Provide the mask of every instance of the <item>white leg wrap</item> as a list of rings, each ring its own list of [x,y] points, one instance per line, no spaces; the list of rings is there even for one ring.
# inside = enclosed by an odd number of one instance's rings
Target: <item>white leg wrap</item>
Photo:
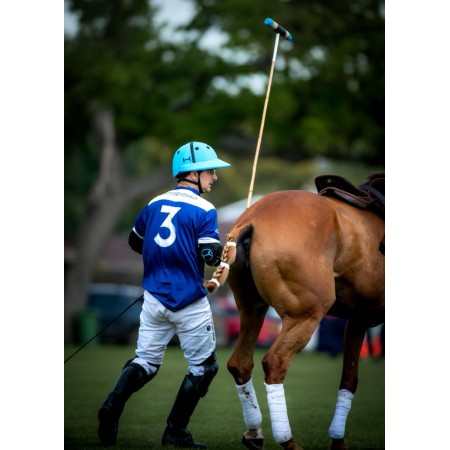
[[[340,439],[344,438],[345,432],[345,428],[347,417],[351,408],[351,403],[354,395],[349,391],[345,389],[338,390],[338,395],[336,404],[335,413],[332,422],[328,431],[329,437],[333,439]]]
[[[273,384],[269,385],[264,382],[266,388],[268,404],[269,408],[273,435],[275,441],[280,444],[289,440],[292,436],[291,430],[288,417],[283,384]]]
[[[257,429],[261,427],[262,419],[262,415],[258,403],[255,391],[252,382],[252,378],[248,382],[242,385],[236,385],[237,390],[239,398],[241,402],[243,411],[244,421],[248,429]]]

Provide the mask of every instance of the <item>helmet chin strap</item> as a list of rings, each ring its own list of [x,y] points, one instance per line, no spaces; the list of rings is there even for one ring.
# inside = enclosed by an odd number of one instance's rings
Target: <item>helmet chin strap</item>
[[[200,180],[200,176],[202,171],[198,171],[197,174],[198,172],[198,179],[197,184],[199,189],[199,193],[201,194],[205,193],[204,192],[201,185]]]
[[[198,181],[191,180],[187,178],[184,177],[179,179],[181,181],[185,181],[189,183],[197,186],[200,194],[203,194],[204,192],[201,185],[200,180],[200,175],[202,171],[197,171],[198,175]]]

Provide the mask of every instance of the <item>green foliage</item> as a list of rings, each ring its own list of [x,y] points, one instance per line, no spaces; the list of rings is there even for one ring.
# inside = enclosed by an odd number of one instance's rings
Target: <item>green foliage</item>
[[[384,168],[384,0],[357,0],[350,2],[329,2],[317,0],[311,2],[234,0],[225,2],[214,0],[194,0],[195,16],[180,32],[185,33],[182,41],[174,43],[162,41],[159,28],[154,25],[155,8],[152,1],[68,0],[69,9],[79,16],[79,33],[73,37],[65,36],[65,203],[66,235],[72,235],[84,210],[84,199],[98,172],[97,143],[93,140],[91,128],[91,111],[100,106],[109,108],[114,112],[117,140],[125,155],[128,173],[132,177],[152,172],[156,167],[167,165],[170,178],[170,158],[177,147],[193,139],[205,141],[213,145],[224,159],[230,154],[236,162],[224,178],[235,174],[236,185],[249,183],[254,146],[259,132],[265,92],[273,50],[274,34],[263,23],[265,17],[271,17],[287,28],[294,36],[292,43],[281,38],[264,130],[262,158],[270,157],[269,162],[281,169],[283,161],[290,165],[307,164],[317,156]],[[257,183],[264,180],[263,192],[286,186],[286,175],[280,169],[267,176],[258,172]],[[212,49],[205,46],[202,38],[210,31],[221,32],[225,43]],[[221,204],[246,196],[245,189],[229,186],[229,195]],[[234,169],[241,166],[247,168],[245,175]],[[257,90],[256,79],[264,80]]]
[[[70,449],[100,448],[97,436],[97,411],[116,381],[123,365],[134,353],[134,348],[109,346],[91,347],[87,346],[65,365],[64,390],[64,430],[65,448]],[[342,364],[341,357],[333,358],[323,353],[300,353],[293,361],[285,381],[286,399],[291,428],[295,439],[306,449],[324,450],[329,448],[328,428],[333,415]],[[158,449],[167,417],[187,367],[180,348],[169,347],[159,373],[150,383],[131,397],[124,411],[120,425],[118,448]],[[243,448],[240,441],[245,428],[242,416],[242,410],[231,375],[226,371],[226,363],[231,353],[231,349],[218,349],[219,371],[211,386],[207,396],[201,400],[192,418],[189,429],[197,440],[207,443],[210,450],[226,450]],[[347,422],[346,439],[349,449],[384,449],[385,390],[384,375],[384,359],[365,359],[360,362],[359,384]],[[263,430],[265,434],[265,450],[276,450],[281,447],[273,441],[261,365],[264,350],[260,349],[255,352],[253,379],[263,417]],[[66,357],[75,351],[75,347],[66,347]]]
[[[262,12],[285,26],[294,36],[292,43],[281,40],[271,95],[271,107],[268,114],[267,139],[272,143],[277,156],[289,159],[325,155],[332,158],[355,159],[373,164],[384,164],[384,0],[358,0],[354,2],[328,2],[320,0],[309,2],[273,2],[268,0],[260,2],[228,2],[196,0],[199,12],[188,28],[204,33],[213,28],[218,28],[228,36],[225,54],[230,65],[242,64],[239,59],[233,60],[233,56],[243,51],[249,56],[246,65],[250,73],[267,71],[272,51],[272,36],[263,23]],[[294,148],[300,150],[300,154],[292,152]]]
[[[74,144],[71,148],[71,152],[65,155],[65,172],[64,209],[65,235],[71,236],[75,233],[79,218],[85,213],[85,198],[91,186],[94,182],[97,176],[99,161],[98,162],[99,154],[94,144],[90,138],[86,136],[86,142],[78,145]]]

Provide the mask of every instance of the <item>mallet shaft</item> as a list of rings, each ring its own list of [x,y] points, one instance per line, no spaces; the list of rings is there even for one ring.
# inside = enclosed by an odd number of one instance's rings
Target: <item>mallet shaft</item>
[[[275,40],[273,55],[270,71],[267,87],[260,128],[255,155],[253,167],[247,202],[247,209],[250,207],[255,179],[257,163],[259,155],[262,139],[266,115],[269,99],[271,87],[274,71],[279,40],[279,34],[277,34]]]
[[[293,39],[292,35],[284,28],[270,18],[266,18],[264,21],[265,25],[269,26],[276,34],[272,62],[268,82],[262,117],[255,155],[252,173],[247,202],[247,208],[249,208],[251,203],[256,172],[256,168],[261,144],[265,120],[269,98],[272,81],[275,65],[279,40],[280,35],[289,40]]]

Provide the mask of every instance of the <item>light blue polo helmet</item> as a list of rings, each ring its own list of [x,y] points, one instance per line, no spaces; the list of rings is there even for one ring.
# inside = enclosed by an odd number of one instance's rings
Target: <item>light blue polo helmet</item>
[[[230,167],[230,164],[218,158],[216,153],[212,147],[205,143],[193,141],[183,145],[176,150],[173,159],[172,168],[173,176],[176,177],[180,173]]]

